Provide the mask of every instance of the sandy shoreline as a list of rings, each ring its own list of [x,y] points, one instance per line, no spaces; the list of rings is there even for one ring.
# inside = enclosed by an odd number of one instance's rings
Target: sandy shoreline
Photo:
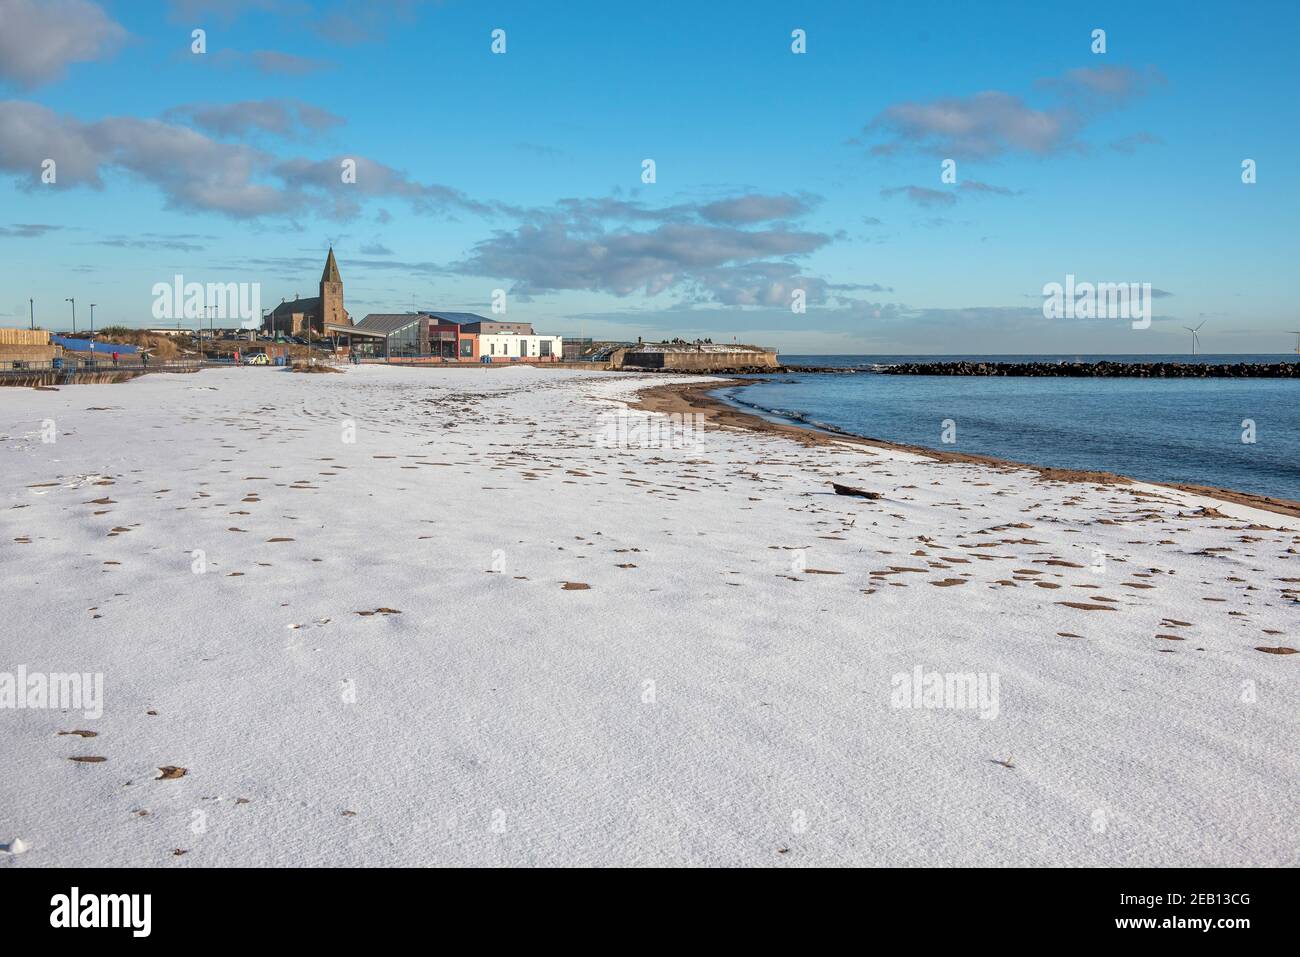
[[[664,418],[636,406],[675,401],[659,375],[515,368],[491,375],[364,366],[327,376],[238,367],[41,392],[13,389],[0,405],[0,575],[10,626],[0,631],[0,845],[21,837],[27,853],[0,856],[0,866],[722,865],[1293,866],[1300,851],[1293,814],[1300,720],[1295,623],[1300,601],[1300,533],[1274,513],[1154,485],[1047,481],[1017,466],[957,461],[789,428],[735,428],[726,408],[682,445],[641,441]],[[3,704],[3,674],[102,674],[102,710]],[[919,691],[970,679],[975,699]],[[881,492],[879,501],[834,495],[831,482]]]
[[[1132,484],[1138,481],[1300,518],[1300,502],[1225,488],[1181,483],[1149,482],[1109,472],[1067,469],[1023,463],[989,456],[944,450],[868,438],[841,431],[773,422],[757,414],[740,410],[713,395],[719,389],[761,380],[730,378],[722,381],[675,383],[644,389],[634,406],[649,411],[670,414],[698,413],[718,425],[776,434],[810,445],[846,442],[922,455],[939,462],[972,463],[998,468],[1025,469],[1036,473],[1044,480],[1100,484]]]

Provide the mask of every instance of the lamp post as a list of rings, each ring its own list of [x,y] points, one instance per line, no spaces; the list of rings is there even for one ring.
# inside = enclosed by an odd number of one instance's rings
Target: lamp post
[[[92,346],[92,352],[94,348],[94,309],[97,304],[91,303],[90,306],[90,335]]]
[[[33,332],[35,328],[34,323],[34,299],[29,298],[30,322],[30,327]]]
[[[76,331],[75,314],[75,298],[69,298],[64,299],[72,304],[72,332],[74,335]]]

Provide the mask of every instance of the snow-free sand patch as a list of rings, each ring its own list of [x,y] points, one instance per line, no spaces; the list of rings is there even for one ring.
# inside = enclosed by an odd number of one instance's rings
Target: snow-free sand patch
[[[25,854],[0,853],[0,866],[478,864],[1295,865],[1300,657],[1276,650],[1300,647],[1300,521],[1161,487],[1047,482],[1024,470],[947,462],[838,442],[810,448],[777,435],[712,428],[687,448],[606,448],[610,414],[659,377],[555,371],[359,367],[324,377],[235,369],[0,395],[0,581],[5,596],[0,671],[103,673],[103,717],[72,710],[0,708],[0,845],[22,838]],[[996,708],[895,707],[900,674],[995,676]],[[833,494],[830,482],[884,493],[878,501]]]

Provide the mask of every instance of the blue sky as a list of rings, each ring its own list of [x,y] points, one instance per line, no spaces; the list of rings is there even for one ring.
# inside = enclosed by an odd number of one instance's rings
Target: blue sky
[[[0,0],[0,324],[26,324],[30,296],[41,324],[68,326],[68,296],[76,296],[80,324],[94,301],[97,324],[151,325],[152,285],[179,273],[192,282],[260,282],[264,306],[314,291],[327,245],[334,243],[352,315],[423,307],[486,312],[494,289],[506,289],[510,317],[531,320],[540,331],[614,338],[669,335],[761,342],[795,353],[1154,353],[1187,351],[1185,326],[1201,323],[1202,351],[1283,352],[1294,347],[1300,316],[1293,290],[1297,256],[1300,71],[1294,59],[1300,4],[1143,3],[536,3],[406,2]],[[1042,287],[1069,274],[1091,282],[1149,282],[1159,292],[1149,330],[1119,320],[1045,320]],[[337,173],[347,157],[358,161],[357,183],[345,184]],[[40,182],[42,159],[57,161],[57,183]],[[206,30],[207,53],[191,53],[193,29]],[[1258,182],[1242,184],[1241,162],[1256,161]],[[806,30],[807,53],[791,52],[793,29]],[[955,159],[957,183],[941,182],[941,163]],[[506,53],[492,53],[492,30],[506,30]],[[1106,53],[1091,52],[1095,28],[1106,30]],[[656,183],[641,182],[645,158],[655,160]],[[789,307],[796,288],[808,301],[804,314]]]

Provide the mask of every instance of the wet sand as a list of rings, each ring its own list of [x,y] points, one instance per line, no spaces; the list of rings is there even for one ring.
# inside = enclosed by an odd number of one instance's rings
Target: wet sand
[[[758,415],[742,411],[713,395],[717,390],[761,380],[739,378],[720,381],[677,383],[649,388],[641,392],[634,408],[666,414],[701,414],[713,425],[781,435],[810,447],[835,443],[848,443],[893,450],[924,456],[934,461],[985,465],[990,467],[1034,471],[1042,480],[1107,485],[1129,485],[1138,480],[1111,472],[1068,469],[1017,462],[990,456],[937,449],[864,437],[830,428],[822,429],[773,422]],[[1300,502],[1218,487],[1183,483],[1143,482],[1171,488],[1227,502],[1244,505],[1292,517],[1300,517]]]

